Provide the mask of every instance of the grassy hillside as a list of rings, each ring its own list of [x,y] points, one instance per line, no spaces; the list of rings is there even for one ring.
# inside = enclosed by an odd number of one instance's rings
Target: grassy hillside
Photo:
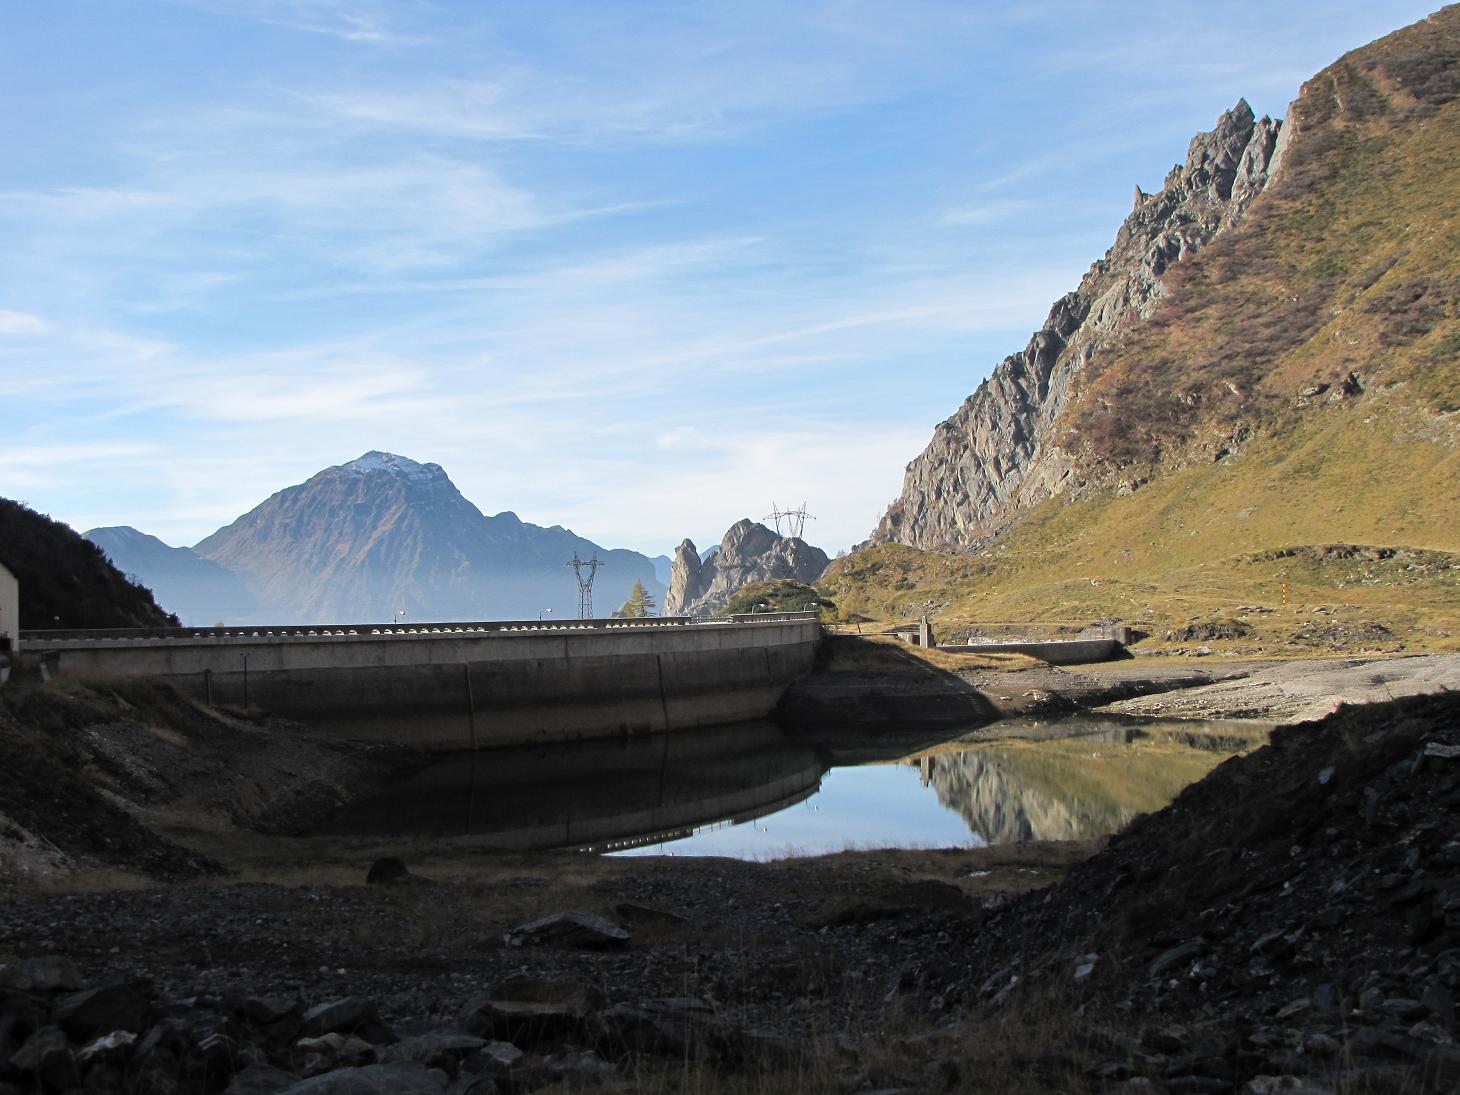
[[[1291,430],[1334,400],[1359,401],[1376,390],[1399,389],[1408,403],[1442,415],[1460,410],[1460,88],[1460,6],[1349,54],[1307,82],[1285,124],[1289,143],[1279,174],[1239,225],[1196,255],[1170,268],[1162,279],[1166,297],[1161,311],[1091,361],[1064,426],[1064,444],[1096,469],[1102,463],[1123,468],[1126,480],[1158,472],[1197,453],[1206,458],[1258,431]]]
[[[1291,129],[1281,171],[1241,224],[1166,273],[1164,307],[1090,361],[1059,424],[1061,445],[1078,456],[1078,473],[1066,493],[1037,506],[977,556],[945,556],[885,545],[834,563],[819,586],[847,612],[893,621],[932,611],[946,635],[968,622],[1019,621],[1078,624],[1106,617],[1141,621],[1159,639],[1231,649],[1460,649],[1460,156],[1460,6],[1352,53],[1310,80],[1285,125]]]
[[[1416,412],[1375,402],[1366,407],[1334,406],[1288,434],[1265,435],[1229,461],[1180,469],[1129,494],[1046,501],[987,551],[977,555],[944,555],[888,544],[836,561],[817,585],[847,614],[858,613],[889,622],[932,612],[946,637],[965,625],[1004,621],[1076,625],[1110,617],[1140,622],[1158,641],[1193,624],[1237,621],[1235,640],[1205,643],[1217,649],[1460,649],[1460,453],[1448,445],[1407,434],[1425,425]],[[1200,646],[1204,639],[1177,634],[1174,643]],[[1361,545],[1359,552],[1332,546]]]

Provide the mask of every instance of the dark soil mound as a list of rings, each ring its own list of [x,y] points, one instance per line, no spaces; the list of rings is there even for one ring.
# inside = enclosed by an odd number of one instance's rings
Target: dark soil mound
[[[11,687],[0,695],[0,791],[0,816],[43,836],[50,845],[73,859],[142,873],[158,879],[182,879],[217,873],[222,869],[212,859],[183,848],[155,834],[98,787],[95,751],[89,747],[88,727],[117,717],[117,711],[104,709],[90,696],[65,696],[50,688],[41,695],[30,689]]]
[[[1237,1086],[1263,1075],[1325,1075],[1345,1063],[1348,1082],[1378,1090],[1390,1083],[1460,1078],[1453,999],[1460,982],[1460,846],[1455,823],[1460,801],[1460,695],[1442,694],[1341,712],[1320,723],[1279,730],[1269,747],[1225,763],[1158,814],[1145,816],[1050,891],[1021,898],[986,921],[975,944],[968,996],[990,1002],[1109,1008],[1147,1023],[1142,1037],[1111,1045],[1108,1078],[1142,1073],[1161,1083],[1203,1074]]]

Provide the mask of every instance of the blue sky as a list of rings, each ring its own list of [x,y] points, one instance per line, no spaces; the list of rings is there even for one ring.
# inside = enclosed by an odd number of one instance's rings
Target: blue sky
[[[460,0],[49,0],[0,11],[0,430],[0,491],[78,527],[126,524],[189,545],[283,487],[375,447],[442,464],[480,509],[568,527],[601,543],[661,553],[687,534],[706,547],[734,520],[804,499],[815,516],[807,537],[833,551],[864,538],[900,488],[903,467],[1005,353],[1013,352],[1112,240],[1137,184],[1155,191],[1192,136],[1243,95],[1258,113],[1281,114],[1303,79],[1341,54],[1432,11],[1430,2],[1151,4],[467,2]]]

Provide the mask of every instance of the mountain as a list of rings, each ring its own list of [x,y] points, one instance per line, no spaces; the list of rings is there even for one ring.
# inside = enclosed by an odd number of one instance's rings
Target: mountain
[[[784,537],[747,518],[738,522],[728,530],[717,548],[702,557],[690,539],[682,541],[675,553],[671,582],[663,601],[665,615],[704,615],[720,611],[737,591],[750,583],[784,579],[811,583],[825,570],[829,560],[825,552],[796,537]]]
[[[599,607],[620,605],[637,579],[658,598],[663,592],[652,560],[635,552],[602,548],[560,526],[545,528],[523,522],[510,511],[487,517],[463,497],[440,466],[374,450],[349,463],[323,470],[302,484],[288,487],[194,546],[196,555],[242,577],[265,611],[283,621],[390,621],[403,611],[405,621],[536,618],[545,612],[558,619],[577,616],[577,586],[567,560],[598,555],[607,565],[597,575],[592,592]]]
[[[134,580],[152,590],[158,601],[168,606],[189,626],[207,626],[220,620],[236,622],[250,618],[259,606],[240,575],[200,556],[189,548],[169,546],[161,540],[129,526],[115,526],[91,529],[82,535],[101,549],[108,558]]]
[[[873,533],[872,546],[833,566],[825,581],[843,605],[900,614],[931,610],[953,618],[1080,620],[1115,615],[1173,622],[1282,606],[1286,581],[1294,598],[1380,627],[1371,634],[1450,642],[1460,621],[1460,595],[1440,578],[1460,550],[1460,184],[1460,8],[1452,7],[1341,58],[1305,83],[1281,123],[1256,118],[1242,101],[1197,138],[1158,194],[1139,192],[1110,249],[1054,307],[1024,350],[1004,360],[908,466],[903,489]]]
[[[1076,380],[1100,368],[1095,363],[1158,309],[1169,291],[1166,275],[1242,220],[1252,201],[1280,171],[1290,132],[1269,118],[1256,119],[1245,99],[1220,117],[1215,128],[1192,139],[1185,163],[1172,169],[1160,194],[1148,195],[1136,187],[1134,206],[1104,258],[1094,263],[1077,288],[1058,300],[1025,349],[1006,358],[954,415],[938,426],[928,447],[907,469],[903,491],[883,518],[871,539],[937,549],[966,547],[995,532],[1042,499],[1067,489],[1076,465],[1076,455],[1061,446],[1056,424],[1077,394]]]
[[[102,550],[66,525],[39,514],[17,501],[0,498],[0,560],[18,580],[20,627],[31,630],[59,628],[117,628],[175,626],[178,621],[157,604],[151,592],[130,580],[108,560]]]

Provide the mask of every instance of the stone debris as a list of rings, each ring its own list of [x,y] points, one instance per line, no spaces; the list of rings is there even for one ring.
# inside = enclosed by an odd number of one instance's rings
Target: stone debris
[[[644,1056],[692,1057],[731,1066],[748,1061],[786,1063],[794,1058],[796,1048],[785,1039],[725,1022],[704,1000],[671,998],[609,1004],[599,992],[581,983],[511,978],[466,1009],[464,1022],[481,1028],[492,1014],[506,1014],[520,1044],[481,1037],[435,1019],[398,1023],[405,1036],[381,1024],[376,1003],[357,997],[338,998],[307,1009],[265,998],[240,996],[163,999],[143,984],[129,986],[119,1018],[145,1017],[141,1034],[121,1028],[87,1040],[57,1021],[93,1001],[122,999],[108,985],[62,994],[58,986],[78,983],[66,966],[49,966],[68,975],[38,978],[21,962],[0,995],[0,1092],[107,1091],[197,1093],[201,1095],[516,1095],[556,1084],[575,1090],[622,1086],[629,1062]],[[282,1025],[295,1031],[335,1025],[375,1030],[373,1039],[337,1030],[294,1038],[278,1036]],[[512,1004],[537,1007],[552,1023],[520,1023]],[[536,1001],[491,1001],[490,996],[537,995]],[[50,991],[18,990],[15,983],[55,985]]]
[[[568,911],[551,915],[510,929],[505,935],[504,940],[508,946],[554,946],[589,949],[611,949],[626,946],[631,937],[628,931],[604,918],[590,913]]]
[[[1345,710],[1322,723],[1279,728],[1268,747],[1228,761],[1157,813],[1139,819],[1049,891],[1026,895],[993,912],[983,924],[963,994],[988,1012],[1023,1006],[1073,992],[1078,1012],[1127,1016],[1127,1033],[1108,1034],[1103,1060],[1085,1069],[1092,1089],[1108,1091],[1285,1093],[1455,1090],[1460,1077],[1454,997],[1460,990],[1460,840],[1453,835],[1460,802],[1460,768],[1445,758],[1460,754],[1460,695],[1412,697],[1381,708]]]

